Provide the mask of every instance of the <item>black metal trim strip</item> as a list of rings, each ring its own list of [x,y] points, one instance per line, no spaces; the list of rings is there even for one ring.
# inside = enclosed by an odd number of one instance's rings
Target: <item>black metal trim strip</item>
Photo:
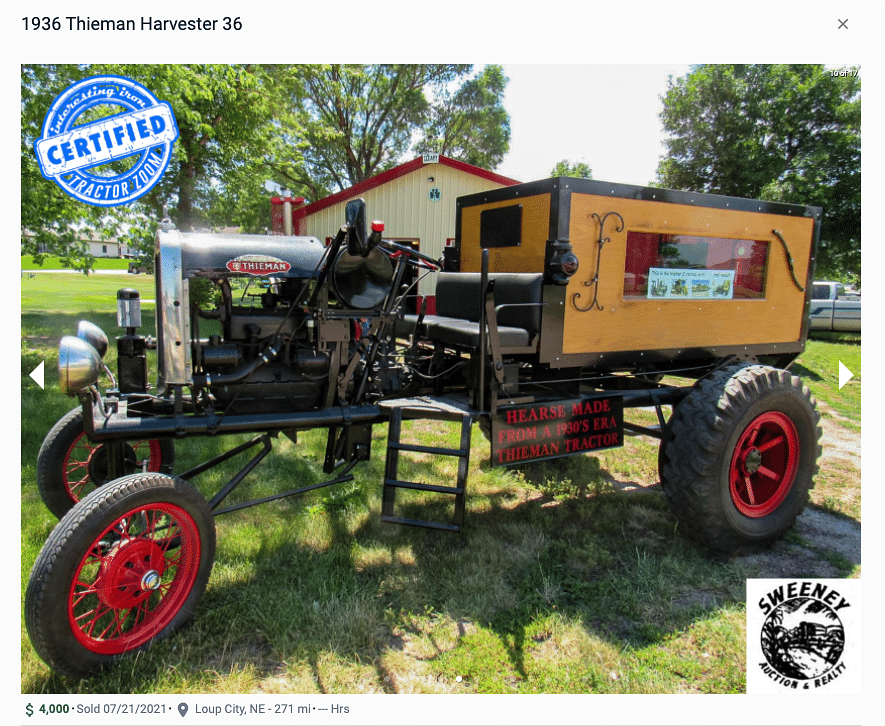
[[[651,364],[685,361],[711,361],[733,356],[744,359],[748,359],[759,356],[783,356],[788,355],[794,358],[805,349],[805,340],[766,344],[719,346],[712,348],[689,348],[608,352],[589,354],[583,353],[561,354],[545,361],[552,368],[578,368],[591,367],[604,363],[605,370],[616,371],[630,371]]]
[[[772,230],[772,232],[781,243],[790,275],[793,282],[800,292],[805,292],[805,288],[800,284],[795,275],[794,264],[793,258],[786,241],[780,231],[776,229]]]
[[[544,180],[477,193],[458,198],[458,208],[505,200],[547,192],[553,194],[558,191],[563,195],[579,193],[616,198],[632,199],[720,209],[729,209],[787,216],[820,219],[822,214],[820,207],[750,199],[698,192],[693,192],[651,187],[645,187],[594,180],[577,179],[564,177],[557,177]],[[558,219],[562,220],[562,208],[560,207]]]
[[[354,424],[380,423],[386,419],[378,405],[343,407],[290,414],[269,414],[229,415],[223,419],[218,415],[129,418],[118,416],[105,417],[100,410],[88,411],[84,419],[84,427],[91,438],[96,441],[137,438],[179,437],[257,432],[267,432],[284,429],[303,429],[341,426],[348,422]]]
[[[805,311],[800,333],[800,338],[804,347],[807,340],[810,329],[810,313],[812,301],[813,287],[813,282],[815,278],[816,262],[819,248],[821,225],[821,219],[816,219],[814,223],[812,255],[810,259],[809,264],[805,288]]]

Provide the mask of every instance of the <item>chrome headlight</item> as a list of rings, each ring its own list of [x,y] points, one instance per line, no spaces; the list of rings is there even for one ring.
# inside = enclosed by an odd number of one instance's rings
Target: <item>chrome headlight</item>
[[[100,375],[102,368],[101,356],[94,346],[79,337],[69,336],[64,336],[61,340],[59,347],[58,369],[59,373],[61,390],[68,395],[72,396],[96,383]]]
[[[91,345],[98,353],[100,358],[103,359],[107,351],[109,343],[108,338],[102,329],[88,321],[80,321],[78,325],[77,333],[76,337]]]

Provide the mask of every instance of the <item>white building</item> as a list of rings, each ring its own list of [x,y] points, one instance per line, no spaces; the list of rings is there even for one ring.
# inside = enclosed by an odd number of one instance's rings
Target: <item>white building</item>
[[[91,235],[81,234],[79,240],[87,243],[89,253],[96,258],[124,258],[133,256],[136,251],[126,243],[121,242],[114,238],[103,238]],[[38,252],[48,252],[47,245],[41,242],[38,246]],[[34,236],[29,230],[23,230],[22,236],[30,238]]]

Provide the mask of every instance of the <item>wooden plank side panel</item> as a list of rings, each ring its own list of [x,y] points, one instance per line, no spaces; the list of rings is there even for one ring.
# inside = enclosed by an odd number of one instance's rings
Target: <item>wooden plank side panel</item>
[[[580,261],[580,269],[567,288],[563,353],[592,353],[780,343],[800,340],[806,295],[793,284],[782,246],[772,231],[776,229],[783,234],[794,260],[795,275],[804,287],[812,254],[814,221],[807,218],[589,195],[576,193],[571,196],[570,241]],[[769,241],[764,299],[702,300],[658,300],[627,298],[623,294],[627,232],[638,231]],[[599,272],[598,300],[605,310],[578,311],[572,296],[579,292],[578,306],[587,307],[594,297],[594,287],[584,285],[596,272],[598,225],[592,214],[603,216],[610,211],[618,212],[624,219],[624,231],[617,232],[617,220],[610,216],[603,235],[611,240],[603,246]]]
[[[520,246],[496,248],[490,249],[489,260],[489,272],[542,272],[547,240],[549,235],[551,199],[549,194],[540,194],[462,208],[461,225],[461,272],[479,272],[481,268],[480,225],[481,213],[486,210],[512,206],[522,204],[522,237]]]

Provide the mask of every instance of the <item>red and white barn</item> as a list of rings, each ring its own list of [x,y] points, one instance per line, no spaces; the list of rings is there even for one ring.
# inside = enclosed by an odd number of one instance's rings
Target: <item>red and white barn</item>
[[[293,233],[312,236],[328,242],[344,222],[346,202],[361,197],[366,201],[369,222],[376,219],[385,222],[384,238],[413,245],[423,253],[439,259],[445,245],[455,237],[456,199],[460,196],[515,185],[517,181],[463,162],[440,155],[430,154],[414,159],[361,182],[347,189],[305,206],[293,206]],[[428,298],[428,313],[434,313],[435,275],[429,275],[419,282],[418,295]]]

